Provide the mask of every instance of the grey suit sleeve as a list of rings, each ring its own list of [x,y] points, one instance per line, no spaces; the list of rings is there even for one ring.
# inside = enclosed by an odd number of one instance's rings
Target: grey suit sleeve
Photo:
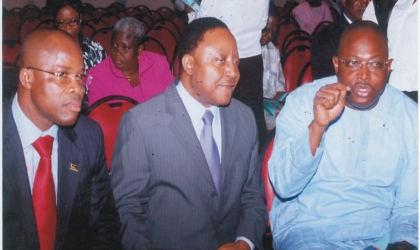
[[[256,249],[263,249],[261,240],[264,233],[268,215],[267,213],[263,182],[261,172],[261,165],[259,164],[258,149],[258,134],[256,126],[254,126],[253,141],[253,145],[247,181],[243,187],[241,195],[241,218],[236,233],[237,236],[242,236],[248,239],[254,244]],[[253,118],[253,123],[255,124],[255,120]]]
[[[121,231],[123,244],[125,249],[145,249],[148,244],[147,229],[146,225],[148,193],[148,183],[150,176],[150,172],[147,154],[146,153],[146,146],[143,139],[142,132],[134,115],[129,111],[123,115],[120,124],[117,140],[115,145],[113,158],[111,166],[111,183],[117,207],[121,221]]]

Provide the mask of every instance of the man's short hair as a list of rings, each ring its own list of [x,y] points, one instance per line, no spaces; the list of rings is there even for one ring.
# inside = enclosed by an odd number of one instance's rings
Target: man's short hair
[[[135,18],[131,17],[127,17],[120,19],[114,26],[112,32],[124,32],[132,35],[136,44],[136,46],[139,46],[143,44],[145,40],[145,32],[143,26],[140,21]]]
[[[218,19],[211,17],[203,17],[205,18],[200,18],[193,21],[188,25],[181,36],[179,43],[178,51],[179,69],[179,74],[181,74],[183,70],[182,59],[184,55],[194,53],[198,45],[203,39],[204,34],[208,31],[218,28],[223,28],[228,29],[225,23],[224,23]]]
[[[339,54],[343,39],[351,32],[354,30],[361,29],[367,29],[371,30],[368,32],[373,32],[379,35],[384,42],[387,43],[387,36],[383,29],[377,24],[371,21],[365,20],[357,20],[348,26],[341,35],[340,42],[338,50],[338,54]]]

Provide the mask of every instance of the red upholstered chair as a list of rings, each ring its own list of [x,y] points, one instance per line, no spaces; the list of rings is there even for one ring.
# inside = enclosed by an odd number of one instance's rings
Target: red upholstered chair
[[[135,7],[136,9],[140,11],[140,13],[144,13],[150,10],[149,9],[147,6],[143,5],[139,5]]]
[[[156,10],[162,17],[163,18],[169,20],[170,20],[172,16],[174,13],[175,12],[171,9],[167,7],[160,7],[160,8]]]
[[[116,15],[111,13],[107,13],[102,16],[100,20],[106,23],[108,26],[112,28],[120,19],[120,17]]]
[[[91,38],[95,32],[96,31],[95,28],[87,23],[84,23],[82,27],[82,32],[83,36],[87,38]]]
[[[188,20],[183,19],[176,15],[173,15],[171,21],[176,24],[181,33],[182,35],[182,33],[186,27],[188,23]]]
[[[104,29],[97,30],[92,36],[92,40],[93,40],[99,43],[104,49],[107,55],[110,55],[111,41],[112,33],[112,29],[110,28],[102,28]]]
[[[134,17],[142,13],[141,12],[141,11],[136,8],[132,7],[130,7],[125,10],[125,14],[130,17]]]
[[[3,58],[3,63],[7,63],[12,65],[16,65],[18,60],[21,49],[21,44],[19,41],[15,40],[3,40],[2,50]]]
[[[316,35],[318,33],[324,29],[325,28],[329,26],[332,22],[330,21],[322,21],[324,22],[320,22],[316,27],[314,30],[314,33],[313,31],[312,36]]]
[[[153,10],[148,10],[147,12],[143,13],[142,14],[146,16],[149,16],[154,21],[161,19],[162,17],[157,11]]]
[[[104,15],[108,13],[107,9],[99,7],[100,8],[95,8],[95,10],[91,12],[92,15],[94,19],[98,19],[98,20]]]
[[[312,36],[308,33],[306,31],[300,30],[296,30],[292,32],[287,36],[286,37],[284,41],[282,50],[280,52],[280,56],[282,65],[284,64],[285,60],[285,55],[293,48],[300,45],[304,45],[310,47],[311,47],[312,43]]]
[[[164,47],[158,40],[152,37],[148,37],[146,36],[145,46],[145,50],[148,51],[153,52],[158,54],[163,55],[167,58],[168,58]],[[168,62],[169,64],[169,61]]]
[[[291,92],[295,89],[303,83],[298,81],[303,81],[303,76],[301,77],[302,71],[307,69],[310,62],[311,52],[310,47],[304,45],[300,45],[293,48],[285,55],[285,62],[283,66],[283,70],[285,81],[285,88],[287,93]]]
[[[108,96],[97,101],[89,107],[88,113],[88,117],[96,121],[100,124],[104,136],[105,152],[107,160],[107,165],[108,169],[111,167],[113,151],[115,142],[117,137],[118,129],[120,120],[124,112],[125,112],[137,104],[137,102],[130,98],[122,96]]]
[[[99,20],[95,19],[92,19],[85,23],[85,25],[89,25],[90,26],[96,31],[97,31],[104,28],[109,28],[109,26],[104,22],[98,19]],[[91,38],[90,36],[89,38]]]
[[[155,27],[151,27],[151,28],[146,34],[147,37],[155,38],[157,40],[162,44],[165,50],[167,58],[168,63],[172,62],[175,56],[175,50],[177,45],[177,41],[175,36],[168,28],[160,26],[153,26]]]
[[[23,20],[19,28],[19,40],[22,42],[26,35],[36,28],[41,22],[42,21],[38,18],[30,18]]]
[[[18,31],[21,24],[22,19],[18,13],[10,12],[10,11],[3,17],[2,21],[3,35],[3,40],[19,40],[19,33]]]
[[[271,210],[273,201],[276,195],[269,178],[268,169],[268,162],[271,156],[273,148],[276,128],[274,128],[268,136],[267,142],[260,154],[260,159],[262,170],[262,176],[264,184],[267,210],[269,213]],[[263,243],[265,247],[267,244],[267,248],[264,249],[272,249],[272,238],[269,218],[266,225],[266,231],[263,237]]]
[[[88,3],[82,3],[83,12],[86,13],[92,13],[95,9],[95,8],[92,4]]]
[[[285,17],[280,19],[279,24],[277,40],[277,45],[276,47],[280,50],[278,51],[282,51],[283,46],[285,38],[292,32],[298,30],[300,30],[300,26],[299,25],[295,19],[291,17]]]
[[[180,38],[181,34],[181,33],[177,25],[173,22],[171,20],[165,19],[164,19],[163,18],[156,21],[152,24],[152,27],[164,27],[170,31],[173,34],[177,41],[178,42]]]

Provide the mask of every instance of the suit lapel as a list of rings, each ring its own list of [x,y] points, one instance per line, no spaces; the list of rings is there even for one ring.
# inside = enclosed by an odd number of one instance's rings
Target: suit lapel
[[[80,174],[85,171],[83,164],[83,153],[74,143],[77,135],[73,129],[69,128],[60,128],[58,131],[58,192],[57,203],[58,210],[57,227],[57,238],[56,247],[60,250],[63,246],[63,241],[67,232],[69,221],[73,207],[73,203],[76,195]],[[70,170],[72,164],[75,164],[78,171]]]
[[[36,240],[38,246],[38,237],[34,212],[33,208],[31,191],[21,142],[11,110],[12,97],[3,109],[3,171],[3,192],[8,192],[10,195],[10,200],[6,201],[16,203],[16,211],[24,224],[23,229],[27,238],[31,243]]]
[[[199,141],[195,133],[195,131],[190,118],[186,109],[175,87],[179,82],[178,77],[168,88],[165,92],[165,106],[167,114],[171,117],[169,123],[169,127],[180,143],[181,145],[189,154],[188,154],[192,159],[200,170],[210,185],[215,188],[214,183],[212,179],[210,171]]]

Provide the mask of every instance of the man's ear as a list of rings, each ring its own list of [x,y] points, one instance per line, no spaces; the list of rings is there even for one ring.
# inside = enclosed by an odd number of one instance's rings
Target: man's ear
[[[194,63],[194,59],[191,55],[187,54],[185,54],[182,59],[182,65],[184,70],[187,75],[191,76],[193,72]]]
[[[33,77],[34,77],[32,72],[26,68],[22,68],[19,73],[19,79],[22,86],[26,89],[31,89],[32,87]]]
[[[341,0],[343,8],[346,7],[346,0]]]
[[[335,72],[337,73],[335,74],[338,74],[338,70],[339,58],[337,56],[333,56],[332,59],[333,64]]]

